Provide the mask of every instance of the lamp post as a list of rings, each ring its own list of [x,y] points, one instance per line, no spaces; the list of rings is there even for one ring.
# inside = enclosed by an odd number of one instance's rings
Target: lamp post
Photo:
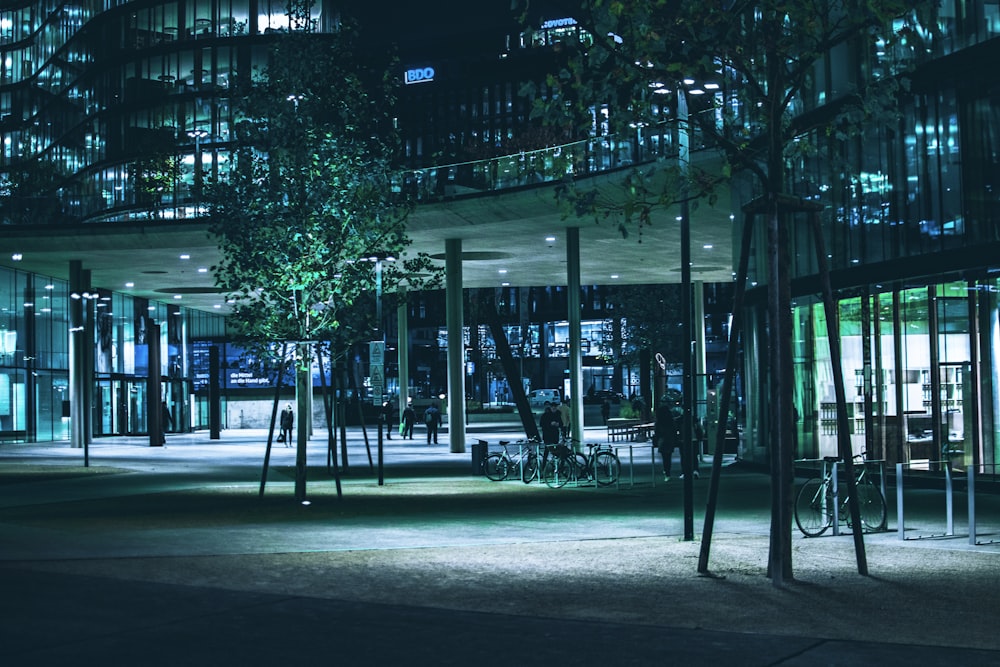
[[[206,138],[210,135],[206,130],[200,129],[187,130],[187,136],[195,140],[194,165],[194,179],[195,191],[200,199],[202,180],[202,161],[200,145],[201,140]]]

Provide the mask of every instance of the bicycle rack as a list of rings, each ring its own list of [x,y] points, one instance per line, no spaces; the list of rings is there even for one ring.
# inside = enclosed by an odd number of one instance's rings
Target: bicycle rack
[[[833,505],[836,510],[834,520],[832,524],[832,536],[840,536],[840,520],[839,476],[839,468],[840,460],[830,462],[825,459],[797,459],[795,463],[821,463],[821,479],[825,479],[828,471],[828,465],[832,465],[831,475],[832,497]],[[883,499],[886,498],[885,465],[885,460],[865,460],[858,465],[869,466],[867,464],[878,463],[879,486]]]
[[[639,445],[632,443],[627,445],[618,445],[614,446],[614,453],[621,461],[620,451],[627,448],[628,452],[629,470],[629,481],[627,489],[635,486],[635,468],[634,447],[650,447],[650,479],[651,483],[655,488],[656,468],[656,448],[651,444],[639,443]],[[620,473],[615,485],[619,490],[621,487],[621,475]]]
[[[903,472],[907,464],[901,463],[896,463],[897,509],[898,534],[899,540],[916,540],[955,536],[954,517],[954,486],[951,460],[927,462],[931,464],[940,464],[944,471],[945,489],[945,510],[946,528],[944,534],[919,535],[911,538],[905,536],[904,476]],[[980,542],[977,536],[975,496],[975,465],[968,465],[966,471],[968,514],[968,544],[973,545],[994,544],[995,540]]]

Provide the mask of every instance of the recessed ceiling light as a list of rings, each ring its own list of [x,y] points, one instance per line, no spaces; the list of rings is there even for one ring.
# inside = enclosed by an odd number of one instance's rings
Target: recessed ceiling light
[[[132,282],[128,282],[124,284],[126,288],[132,288],[134,287],[134,283]]]
[[[24,258],[23,257],[22,253],[13,253],[11,257],[12,261],[20,261]]]
[[[705,249],[713,249],[713,244],[704,244],[703,247]]]
[[[505,274],[508,272],[507,269],[501,269],[497,272],[500,274]]]
[[[204,267],[199,267],[198,270],[199,273],[206,273],[208,272],[208,268]]]
[[[551,243],[556,241],[556,238],[553,236],[549,236],[544,240]]]
[[[613,274],[609,277],[612,279],[619,279],[620,275],[618,274]]]
[[[190,255],[188,254],[182,254],[178,257],[182,260],[188,260],[190,259]]]
[[[172,297],[176,300],[178,300],[182,299],[182,295],[178,294],[176,294]]]

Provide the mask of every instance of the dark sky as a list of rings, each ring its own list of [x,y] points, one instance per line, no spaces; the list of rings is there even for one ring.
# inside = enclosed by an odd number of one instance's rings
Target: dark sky
[[[419,41],[428,41],[440,36],[460,34],[464,32],[474,33],[490,28],[517,27],[516,17],[511,9],[511,0],[397,0],[393,1],[379,0],[346,0],[343,4],[346,13],[354,13],[369,29],[375,25],[384,27],[385,31],[397,35],[400,42]]]

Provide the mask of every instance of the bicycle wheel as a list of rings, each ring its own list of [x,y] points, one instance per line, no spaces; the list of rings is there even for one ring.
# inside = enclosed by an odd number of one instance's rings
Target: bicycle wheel
[[[483,472],[491,481],[500,481],[506,478],[507,468],[506,462],[503,458],[501,454],[491,454],[485,458],[482,465]]]
[[[879,488],[866,477],[857,483],[856,487],[860,516],[863,528],[870,533],[884,530],[887,516],[886,505],[884,498]]]
[[[573,454],[573,464],[575,467],[575,477],[578,479],[582,477],[587,481],[591,480],[591,475],[589,463],[586,456],[579,452]]]
[[[568,482],[572,475],[573,464],[568,459],[555,456],[551,456],[547,461],[542,472],[542,477],[546,484],[551,488],[559,488],[563,486]]]
[[[617,456],[613,452],[607,451],[599,451],[593,455],[593,459],[592,470],[598,486],[608,486],[617,483],[620,472],[620,462]]]
[[[538,456],[532,452],[532,453],[527,454],[522,464],[522,481],[526,484],[531,483],[538,475]]]
[[[799,530],[808,537],[814,537],[822,535],[830,526],[833,518],[834,509],[832,496],[827,485],[819,478],[812,478],[805,482],[797,495],[794,507],[794,517]]]

